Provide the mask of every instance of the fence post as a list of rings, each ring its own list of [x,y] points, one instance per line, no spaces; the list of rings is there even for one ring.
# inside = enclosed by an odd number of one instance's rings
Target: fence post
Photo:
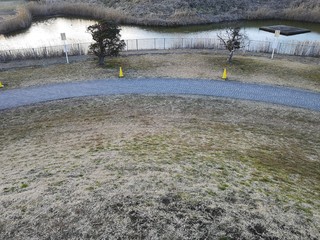
[[[311,55],[311,56],[315,56],[314,51],[315,53],[315,46],[310,46],[309,45],[308,50],[306,54],[306,56]]]
[[[33,56],[36,60],[36,55],[34,47],[33,49],[32,47]]]
[[[277,51],[278,54],[281,54],[281,47],[282,43],[279,43],[279,47]]]
[[[269,43],[267,52],[270,52],[271,46],[272,43],[270,41]]]
[[[189,49],[193,49],[197,47],[201,48],[201,43],[203,48],[211,48],[224,49],[222,43],[217,39],[211,44],[211,39],[203,38],[199,39],[191,38],[187,38],[187,40],[183,40],[186,38],[169,38],[169,43],[166,39],[168,38],[163,38],[163,48],[160,46],[161,38],[154,38],[148,39],[148,41],[142,42],[142,50],[144,47],[143,43],[151,47],[151,43],[153,39],[153,45],[154,50],[159,49],[181,48],[183,49],[187,48]],[[5,53],[0,53],[0,58],[7,59],[16,59],[20,57],[29,58],[37,58],[54,56],[62,54],[60,51],[61,46],[49,46],[45,47],[23,49],[9,50],[5,50]],[[320,56],[320,46],[317,42],[310,44],[303,42],[294,43],[283,42],[279,42],[277,49],[274,51],[279,54],[283,54],[307,56]],[[272,42],[268,41],[261,42],[263,41],[248,40],[243,50],[245,53],[246,49],[249,52],[268,52],[272,51]],[[128,40],[127,38],[126,43],[126,47],[127,51],[131,50],[135,50],[133,46],[135,43],[137,52],[139,49],[139,39],[134,39]],[[88,54],[88,50],[87,43],[78,43],[78,47],[79,55],[85,54],[84,55]],[[76,51],[76,43],[72,45],[72,49]],[[157,45],[157,41],[159,42],[158,47]],[[1,54],[6,54],[2,57]],[[83,46],[83,52],[81,51]],[[130,43],[130,49],[129,46],[129,41]]]

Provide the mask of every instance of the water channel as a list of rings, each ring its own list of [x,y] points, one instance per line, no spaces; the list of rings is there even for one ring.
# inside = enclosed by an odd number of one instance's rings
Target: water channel
[[[92,20],[61,18],[50,18],[52,19],[34,22],[30,28],[23,32],[8,36],[0,35],[0,50],[32,48],[60,45],[63,43],[61,39],[60,33],[66,33],[67,43],[86,43],[92,41],[91,35],[85,29],[96,22]],[[209,24],[211,25],[192,26],[164,28],[165,27],[156,27],[121,26],[121,35],[124,40],[132,39],[168,38],[217,38],[217,34],[224,31],[228,24]],[[259,30],[259,27],[271,25],[287,25],[309,29],[312,32],[293,36],[280,36],[280,41],[284,42],[303,41],[320,42],[320,24],[295,22],[296,21],[248,21],[241,24],[243,30],[250,40],[269,41],[273,41],[274,34]]]

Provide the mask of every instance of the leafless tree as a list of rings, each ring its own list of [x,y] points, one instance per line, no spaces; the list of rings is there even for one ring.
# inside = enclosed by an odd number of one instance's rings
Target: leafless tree
[[[227,50],[230,52],[229,55],[227,62],[230,63],[232,62],[232,58],[234,54],[235,50],[242,48],[244,46],[244,42],[247,37],[246,37],[245,33],[243,33],[241,32],[241,28],[238,26],[234,27],[230,27],[228,28],[223,32],[218,33],[217,36],[221,41]]]

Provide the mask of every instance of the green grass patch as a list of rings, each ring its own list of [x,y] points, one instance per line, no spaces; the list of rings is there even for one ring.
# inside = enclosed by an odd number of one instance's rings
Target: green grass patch
[[[313,81],[319,83],[320,81],[320,70],[318,66],[314,65],[302,64],[299,66],[288,64],[286,66],[285,61],[256,58],[252,58],[240,56],[235,56],[232,65],[227,67],[236,74],[251,75],[255,75],[259,76],[259,74],[265,75],[272,76],[285,79],[295,78],[298,76],[307,80]]]
[[[229,186],[229,184],[225,183],[218,185],[218,188],[222,191],[226,190]]]
[[[28,187],[30,185],[26,183],[21,183],[20,188],[23,189]]]

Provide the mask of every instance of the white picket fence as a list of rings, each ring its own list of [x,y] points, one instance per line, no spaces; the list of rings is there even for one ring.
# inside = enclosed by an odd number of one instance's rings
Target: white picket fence
[[[222,43],[219,39],[211,38],[152,38],[150,39],[133,39],[125,40],[126,44],[125,51],[158,50],[171,49],[225,49]],[[61,56],[65,54],[65,45],[58,45],[56,46],[49,46],[37,48],[20,49],[10,50],[0,50],[0,62],[5,62],[20,59],[34,59],[50,57]],[[275,53],[279,54],[283,54],[318,57],[320,56],[320,42],[310,42],[305,42],[283,43],[278,43],[276,47]],[[271,53],[275,46],[273,42],[251,40],[246,42],[242,51],[255,52]],[[67,45],[68,55],[84,55],[89,54],[89,47],[91,43],[75,43]]]

